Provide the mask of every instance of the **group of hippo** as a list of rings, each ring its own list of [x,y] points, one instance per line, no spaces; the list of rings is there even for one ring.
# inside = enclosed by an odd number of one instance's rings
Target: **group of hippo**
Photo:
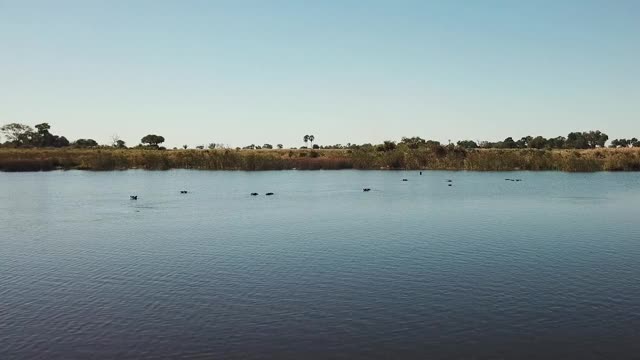
[[[138,200],[138,195],[130,195],[130,200]],[[180,194],[188,194],[188,191],[186,190],[182,190],[181,189]],[[274,194],[273,192],[269,192],[264,195],[269,196],[275,195]],[[249,195],[253,196],[258,196],[259,194],[254,192]]]
[[[138,195],[130,195],[130,200],[138,200]],[[186,190],[182,190],[181,189],[180,194],[188,194],[188,191]]]
[[[448,186],[453,186],[452,183],[453,181],[450,179],[446,179],[446,181],[448,184]],[[371,191],[371,188],[363,188],[363,192],[367,192]],[[407,182],[408,180],[407,178],[403,178],[402,180],[403,182]],[[422,175],[422,171],[420,171],[420,175]],[[520,181],[519,179],[518,181]]]
[[[508,178],[504,180],[507,181],[512,181],[519,182],[523,180],[521,179],[512,179]],[[450,179],[446,179],[446,183],[447,182],[449,187],[453,186],[452,183],[454,182]],[[131,195],[130,198],[132,200],[137,200],[139,196],[135,195]],[[371,191],[371,188],[363,188],[363,192],[367,192]],[[259,194],[260,193],[253,192],[249,195],[254,196],[258,196]],[[269,196],[271,196],[275,194],[273,192],[269,192],[264,195]],[[180,193],[182,194],[186,194],[189,192],[186,190],[181,190]],[[408,181],[408,179],[403,177],[402,181],[404,182]],[[420,175],[422,175],[422,171],[421,170]]]

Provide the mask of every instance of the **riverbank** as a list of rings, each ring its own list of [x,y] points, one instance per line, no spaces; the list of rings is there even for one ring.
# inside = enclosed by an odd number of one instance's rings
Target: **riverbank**
[[[227,170],[282,170],[297,169],[302,170],[377,169],[450,170],[488,171],[511,171],[515,170],[583,172],[608,171],[640,171],[640,148],[632,148],[575,150],[495,149],[467,150],[460,148],[440,148],[398,149],[387,151],[342,149],[338,150],[289,150],[285,149],[271,150],[153,150],[100,148],[94,149],[0,149],[0,171],[41,171],[78,169],[99,171],[135,169],[159,170],[178,169]]]

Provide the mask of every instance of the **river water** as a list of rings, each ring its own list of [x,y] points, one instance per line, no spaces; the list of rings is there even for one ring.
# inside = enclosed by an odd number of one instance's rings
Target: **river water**
[[[634,358],[640,351],[640,175],[633,173],[572,174],[555,172],[480,173],[457,172],[345,171],[216,172],[180,170],[161,172],[133,171],[115,172],[0,173],[0,359],[233,359],[420,358],[424,359],[547,358]]]

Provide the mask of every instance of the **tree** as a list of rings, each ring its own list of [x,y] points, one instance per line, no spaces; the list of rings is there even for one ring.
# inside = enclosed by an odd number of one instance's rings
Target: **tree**
[[[37,128],[38,133],[48,133],[51,126],[47,123],[43,123],[41,124],[35,125],[36,130]]]
[[[216,148],[216,144],[215,143],[211,143],[208,145],[208,149],[212,150]]]
[[[406,144],[410,149],[417,149],[422,146],[426,146],[426,141],[423,139],[419,137],[413,137],[409,138],[405,137],[402,137],[401,142],[402,143]]]
[[[115,144],[114,146],[117,148],[122,149],[126,148],[126,144],[124,140],[118,139]]]
[[[73,144],[74,146],[82,148],[92,147],[96,147],[99,145],[98,144],[95,140],[91,139],[77,139]]]
[[[9,141],[19,146],[29,144],[34,134],[33,130],[30,126],[22,124],[16,123],[13,123],[2,126],[0,129],[0,133],[1,131]]]
[[[283,144],[277,144],[277,148],[279,149],[283,149]]]
[[[598,130],[594,131],[591,131],[583,133],[583,136],[585,139],[589,148],[604,147],[605,144],[608,139],[608,135]]]
[[[114,133],[111,137],[111,146],[116,147],[117,149],[117,144],[120,139],[119,135],[115,134]]]
[[[559,136],[555,138],[551,138],[547,140],[547,147],[553,149],[561,149],[565,147],[566,145],[566,138],[562,136]]]
[[[585,149],[599,147],[603,147],[608,139],[608,135],[598,130],[594,131],[584,132],[573,132],[568,135],[565,144],[566,148],[581,149]]]
[[[184,150],[188,149],[188,145],[186,144],[185,143],[182,147],[184,148],[182,149],[186,149]]]
[[[383,144],[377,146],[376,149],[378,151],[386,152],[395,150],[397,146],[395,142],[394,141],[386,140],[388,141],[384,141]]]
[[[153,135],[151,134],[142,138],[141,141],[142,144],[147,144],[151,146],[158,147],[161,143],[165,142],[165,138],[161,136],[157,135]]]
[[[517,144],[516,143],[513,139],[512,137],[507,137],[502,143],[502,148],[511,149],[517,148]]]
[[[471,140],[461,140],[463,141],[458,141],[457,144],[460,147],[467,149],[474,149],[478,148],[478,144],[475,142]]]
[[[202,150],[204,149],[204,145],[199,145],[195,147],[197,148],[195,149]]]
[[[270,144],[264,144],[262,147],[262,148],[267,149],[273,149],[273,146]]]
[[[529,148],[542,149],[546,147],[547,145],[547,139],[541,136],[538,136],[528,141],[528,146]]]
[[[315,140],[315,136],[313,135],[309,135],[308,139],[312,146],[313,149],[313,141]]]
[[[520,140],[516,141],[516,144],[517,148],[525,148],[529,147],[529,145],[530,141],[534,138],[531,136],[524,136],[526,137],[522,137]]]
[[[304,135],[303,140],[305,144],[305,148],[306,146],[309,141],[309,135]]]

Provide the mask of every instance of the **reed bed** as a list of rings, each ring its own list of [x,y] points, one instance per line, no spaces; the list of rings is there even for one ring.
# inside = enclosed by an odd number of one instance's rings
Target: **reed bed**
[[[217,150],[151,150],[127,149],[0,149],[0,171],[41,171],[77,169],[98,171],[136,169],[158,170],[179,169],[224,170],[247,170],[252,171],[297,169],[301,170],[382,169],[500,171],[528,170],[533,171],[551,170],[573,172],[618,171],[640,171],[640,148],[575,150],[492,149],[466,150],[459,148],[437,147],[436,148],[396,149],[391,151],[359,150],[236,150],[227,149]]]

